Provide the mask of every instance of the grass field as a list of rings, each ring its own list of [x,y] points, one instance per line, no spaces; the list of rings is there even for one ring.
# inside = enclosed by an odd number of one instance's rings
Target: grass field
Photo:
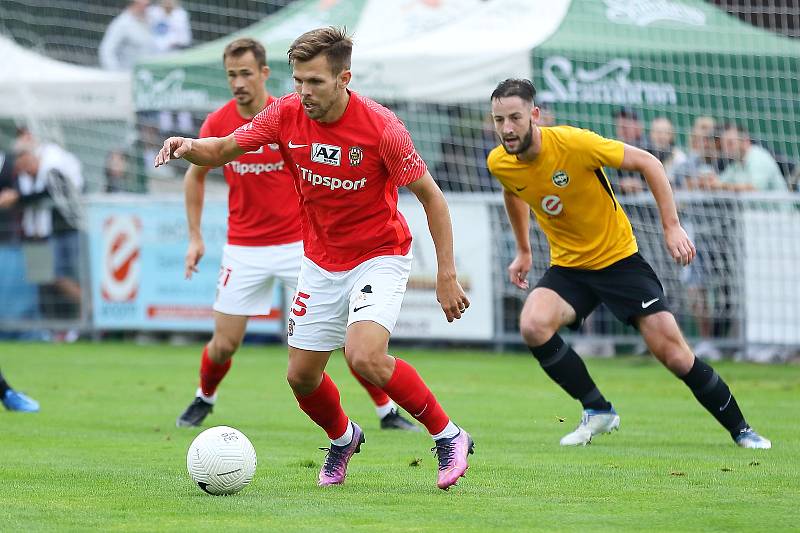
[[[0,343],[0,366],[12,385],[41,401],[42,413],[30,415],[0,411],[0,531],[246,531],[592,531],[778,531],[797,530],[800,519],[800,435],[797,415],[800,404],[800,367],[718,363],[716,367],[732,387],[751,424],[774,441],[772,451],[741,450],[695,401],[684,385],[647,357],[586,361],[596,380],[622,416],[621,430],[584,448],[560,448],[557,440],[577,424],[580,407],[549,381],[530,356],[458,351],[397,350],[417,367],[455,421],[470,430],[477,444],[467,477],[448,493],[435,488],[436,463],[427,434],[379,432],[372,404],[347,371],[340,356],[333,356],[329,371],[340,387],[346,412],[365,428],[367,443],[352,461],[346,485],[321,489],[315,483],[326,437],[298,408],[285,380],[285,350],[280,347],[245,347],[236,357],[209,425],[233,425],[249,436],[258,453],[259,464],[253,484],[232,497],[212,497],[200,491],[188,478],[185,465],[187,447],[199,430],[175,429],[174,420],[194,395],[200,348],[114,344],[45,345]]]

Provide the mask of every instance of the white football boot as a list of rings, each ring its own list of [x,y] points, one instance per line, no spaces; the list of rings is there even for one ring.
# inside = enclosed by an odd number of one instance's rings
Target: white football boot
[[[619,428],[620,422],[620,417],[612,407],[610,411],[599,411],[591,409],[587,409],[583,411],[580,423],[574,431],[566,435],[560,440],[560,445],[565,446],[588,445],[591,441],[593,436],[610,432]]]
[[[771,449],[771,441],[760,435],[751,428],[748,427],[741,431],[735,439],[737,445],[744,448],[755,449]]]

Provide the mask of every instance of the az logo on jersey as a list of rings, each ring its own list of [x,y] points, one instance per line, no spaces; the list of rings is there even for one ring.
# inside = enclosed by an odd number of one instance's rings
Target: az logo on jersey
[[[561,200],[558,196],[554,195],[546,195],[542,200],[540,205],[543,211],[550,215],[555,216],[559,215],[563,209],[563,204]]]
[[[335,166],[340,166],[342,147],[319,143],[312,143],[311,160],[315,162]]]
[[[552,181],[556,186],[564,188],[569,182],[569,177],[567,173],[562,170],[558,170],[552,177]]]

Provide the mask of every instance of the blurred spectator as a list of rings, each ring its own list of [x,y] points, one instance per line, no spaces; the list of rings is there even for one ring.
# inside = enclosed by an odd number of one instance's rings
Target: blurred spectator
[[[551,108],[544,104],[539,104],[540,113],[540,117],[538,122],[538,126],[543,127],[548,127],[555,126],[556,122],[555,117],[555,113]],[[490,125],[493,129],[493,126],[490,121]]]
[[[26,279],[25,260],[21,245],[21,210],[16,207],[18,195],[14,172],[15,160],[12,154],[0,152],[0,303],[0,321],[26,321],[38,318],[38,288]],[[3,338],[18,338],[16,333],[1,334]]]
[[[490,115],[486,115],[478,130],[474,125],[463,126],[462,124],[471,121],[468,110],[457,110],[449,112],[454,124],[453,129],[457,133],[441,141],[441,162],[437,165],[434,177],[442,189],[446,191],[462,191],[471,192],[499,190],[498,182],[491,177],[486,166],[486,158],[488,154],[498,143]]]
[[[192,41],[192,36],[188,12],[181,6],[179,0],[161,0],[158,5],[150,6],[147,10],[147,15],[154,38],[157,53],[165,53],[189,47]],[[158,117],[160,137],[169,136],[175,133],[189,133],[195,131],[191,114],[187,111],[172,112],[164,110],[159,112]]]
[[[690,310],[696,321],[700,340],[692,349],[698,357],[714,360],[721,357],[721,352],[711,339],[729,336],[731,330],[734,301],[734,292],[731,285],[735,260],[730,251],[736,248],[731,241],[737,233],[736,220],[730,217],[733,207],[726,199],[710,196],[704,200],[696,200],[686,218],[684,228],[695,243],[697,252],[694,262],[681,270],[680,279],[686,288]],[[721,166],[715,120],[707,115],[695,118],[690,135],[690,149],[685,161],[673,166],[675,188],[694,190],[716,190],[720,189],[719,172]]]
[[[79,281],[79,235],[78,228],[82,220],[80,197],[84,184],[80,162],[74,155],[54,144],[37,145],[35,141],[22,137],[15,145],[18,194],[16,201],[23,207],[22,230],[25,238],[31,240],[46,240],[50,245],[53,264],[53,290],[52,298],[41,297],[45,315],[52,318],[74,318],[78,317],[81,301],[81,289]]]
[[[648,151],[658,158],[664,166],[666,174],[672,184],[675,180],[674,175],[674,167],[683,163],[687,158],[686,153],[680,148],[675,145],[675,137],[673,125],[669,119],[665,117],[657,117],[651,122],[650,126]]]
[[[161,118],[159,112],[136,112],[136,118],[137,136],[138,146],[136,152],[140,156],[137,168],[145,175],[149,178],[164,179],[170,179],[175,178],[179,170],[172,168],[164,170],[168,165],[163,165],[157,168],[153,168],[153,161],[157,153],[160,149],[162,145],[161,140],[163,136],[160,126]]]
[[[720,164],[715,133],[715,122],[713,118],[708,116],[702,116],[695,119],[690,136],[690,142],[689,153],[684,161],[673,166],[674,184],[678,189],[713,189],[717,187]]]
[[[147,7],[147,15],[155,40],[156,51],[161,53],[189,47],[192,41],[192,36],[188,12],[181,6],[179,0],[161,0],[158,5]]]
[[[128,153],[120,149],[116,149],[110,151],[107,155],[104,171],[105,177],[105,193],[114,193],[131,191],[133,187]]]
[[[627,144],[637,147],[643,148],[647,145],[643,135],[644,127],[638,116],[638,113],[630,107],[621,107],[614,112],[616,139]]]
[[[796,192],[800,192],[800,165],[796,165],[793,171],[787,180],[789,184],[791,190]]]
[[[126,8],[122,13],[112,20],[99,46],[99,56],[100,64],[104,69],[121,71],[132,70],[138,60],[157,51],[157,46],[155,37],[148,22],[147,11],[149,0],[131,0]]]
[[[746,130],[734,124],[727,124],[721,134],[720,141],[723,155],[732,161],[725,169],[720,176],[720,188],[725,190],[742,191],[788,191],[788,185],[782,174],[776,161],[766,149],[752,142]]]
[[[615,111],[613,115],[615,123],[615,135],[616,139],[629,145],[640,148],[647,149],[647,144],[643,136],[644,129],[636,111],[628,107],[621,107]],[[639,193],[645,190],[646,184],[642,176],[638,174],[632,174],[622,170],[618,170],[613,173],[616,174],[616,186],[620,194],[632,194]]]
[[[19,228],[18,211],[10,209],[15,205],[18,196],[16,192],[16,184],[13,171],[15,165],[15,161],[13,155],[0,151],[0,244],[11,242],[19,241]]]

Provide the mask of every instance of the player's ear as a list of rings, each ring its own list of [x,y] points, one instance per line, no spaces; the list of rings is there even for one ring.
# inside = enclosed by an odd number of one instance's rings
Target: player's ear
[[[341,72],[338,77],[337,82],[338,88],[342,89],[346,88],[349,84],[352,77],[352,72],[348,69]]]
[[[268,66],[264,65],[261,69],[261,73],[265,80],[266,80],[270,77],[271,70]]]
[[[533,105],[531,113],[531,118],[534,124],[538,124],[540,119],[541,113],[540,108],[537,106]]]

